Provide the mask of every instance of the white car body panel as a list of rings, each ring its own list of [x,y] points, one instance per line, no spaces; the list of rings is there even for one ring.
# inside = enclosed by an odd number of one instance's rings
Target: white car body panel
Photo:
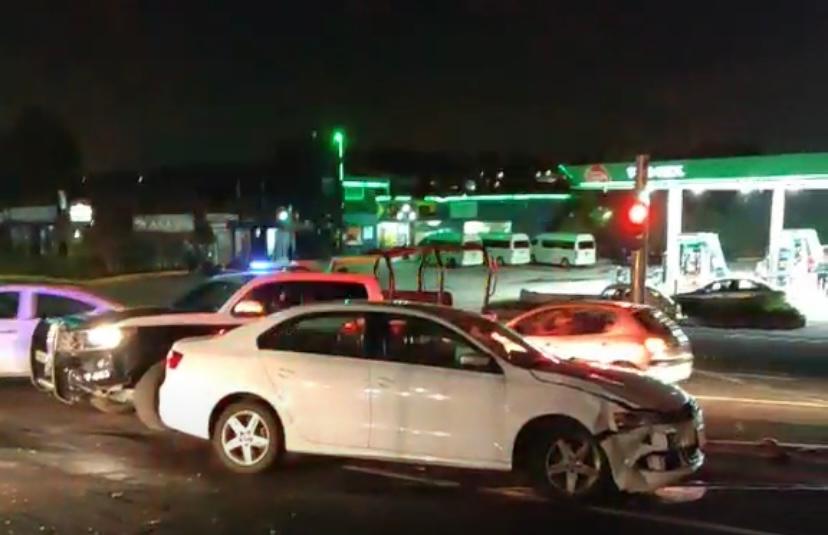
[[[601,443],[612,465],[613,478],[623,491],[646,492],[697,470],[702,460],[678,470],[651,473],[632,467],[635,460],[660,446],[660,437],[648,446],[647,437],[679,432],[694,437],[701,424],[689,420],[675,425],[642,427],[628,432],[613,432],[613,411],[642,409],[679,412],[690,400],[689,396],[681,390],[640,375],[614,369],[553,363],[541,370],[527,370],[495,358],[503,374],[354,358],[257,349],[256,338],[277,323],[311,312],[386,312],[435,319],[424,313],[386,305],[354,305],[330,304],[293,308],[211,339],[192,339],[177,342],[172,349],[184,354],[176,369],[168,370],[160,391],[159,414],[167,427],[205,439],[210,438],[210,421],[222,399],[239,393],[259,397],[274,408],[283,423],[286,450],[294,452],[374,458],[481,469],[510,470],[517,436],[524,425],[537,418],[559,415],[574,419],[594,435],[603,437]]]
[[[0,292],[15,292],[19,294],[19,301],[16,319],[0,319],[0,377],[27,377],[30,373],[30,358],[32,337],[41,318],[36,317],[37,311],[37,295],[51,295],[80,302],[92,307],[91,313],[97,313],[120,307],[116,304],[74,287],[64,286],[44,286],[29,284],[0,286]]]
[[[284,425],[291,430],[288,448],[299,447],[306,450],[324,450],[324,446],[336,446],[350,448],[368,448],[370,425],[370,360],[326,355],[304,354],[282,351],[261,351],[258,358],[265,369],[277,396],[277,409],[285,421]]]
[[[370,448],[394,456],[399,455],[444,461],[477,461],[489,464],[504,464],[508,458],[503,442],[503,410],[506,405],[506,383],[502,375],[380,361],[372,363],[372,383]]]

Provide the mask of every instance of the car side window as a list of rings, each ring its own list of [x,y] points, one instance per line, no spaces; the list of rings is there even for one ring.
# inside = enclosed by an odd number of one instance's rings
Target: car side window
[[[754,282],[749,280],[738,280],[738,290],[755,290],[760,287]]]
[[[302,304],[301,293],[300,289],[296,283],[268,283],[253,288],[244,299],[257,301],[263,305],[266,314],[271,314],[283,309]]]
[[[263,304],[267,315],[290,307],[317,302],[338,301],[357,299],[368,299],[367,290],[363,284],[343,282],[288,281],[261,285],[251,290],[245,298],[255,300]]]
[[[366,327],[366,316],[359,314],[332,313],[307,316],[278,325],[259,336],[257,341],[259,349],[334,356],[361,358],[365,356],[364,346]]]
[[[53,294],[39,293],[36,296],[36,317],[45,318],[49,318],[65,316],[89,312],[95,309],[94,305],[81,301]]]
[[[719,292],[724,290],[724,287],[722,282],[717,282],[713,283],[707,287],[707,292]]]
[[[382,359],[407,364],[490,373],[501,373],[499,366],[491,357],[475,347],[462,337],[441,325],[428,319],[399,315],[383,315],[385,324]],[[464,357],[488,358],[488,364],[483,366],[466,364]]]
[[[519,333],[525,336],[566,336],[572,334],[572,313],[570,309],[553,309],[536,313],[529,316],[518,322],[515,326],[515,330]]]
[[[570,327],[570,334],[575,335],[580,335],[601,334],[607,332],[616,323],[617,318],[614,312],[602,310],[576,310],[572,316],[572,321]]]
[[[0,319],[17,319],[20,299],[20,292],[0,292]]]

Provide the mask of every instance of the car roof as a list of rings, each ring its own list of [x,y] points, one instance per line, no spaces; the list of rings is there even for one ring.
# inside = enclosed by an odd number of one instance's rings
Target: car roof
[[[224,280],[236,278],[243,282],[247,282],[254,281],[258,284],[264,282],[288,281],[303,282],[307,281],[314,282],[314,281],[354,283],[364,284],[368,282],[372,283],[376,281],[375,277],[371,275],[350,273],[302,271],[293,272],[289,271],[270,273],[252,272],[246,271],[237,273],[217,275],[209,280]]]
[[[64,284],[34,283],[18,283],[10,284],[0,285],[0,292],[8,292],[37,291],[56,294],[74,298],[86,302],[92,302],[114,308],[118,308],[122,306],[114,301],[106,297],[99,295],[88,289],[80,286]]]
[[[592,234],[583,232],[548,232],[535,235],[536,238],[549,237],[573,238],[577,239],[578,238],[587,237],[594,240],[594,236]]]
[[[530,312],[544,309],[563,308],[584,308],[607,309],[632,311],[640,309],[651,308],[649,305],[643,304],[633,303],[626,301],[619,301],[599,299],[583,299],[581,300],[575,300],[552,302],[539,305],[527,311]]]
[[[469,317],[480,318],[480,314],[442,305],[399,300],[380,302],[361,300],[350,300],[342,302],[322,302],[286,309],[300,315],[322,312],[333,312],[346,311],[399,313],[422,316],[435,316],[450,321]]]

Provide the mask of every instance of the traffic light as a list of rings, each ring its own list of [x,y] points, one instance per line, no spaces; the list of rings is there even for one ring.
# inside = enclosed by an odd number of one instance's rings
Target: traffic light
[[[635,198],[629,202],[621,213],[622,217],[620,232],[624,248],[631,250],[636,250],[642,247],[644,238],[649,224],[650,209],[649,204],[639,199]]]
[[[640,201],[635,201],[630,207],[628,211],[628,220],[633,225],[642,226],[646,223],[649,213],[649,206]]]

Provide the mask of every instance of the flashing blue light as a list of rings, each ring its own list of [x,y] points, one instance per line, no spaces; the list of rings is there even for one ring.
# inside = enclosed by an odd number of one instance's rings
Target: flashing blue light
[[[275,262],[267,260],[252,260],[249,264],[249,269],[256,271],[264,271],[277,269],[280,265]]]

